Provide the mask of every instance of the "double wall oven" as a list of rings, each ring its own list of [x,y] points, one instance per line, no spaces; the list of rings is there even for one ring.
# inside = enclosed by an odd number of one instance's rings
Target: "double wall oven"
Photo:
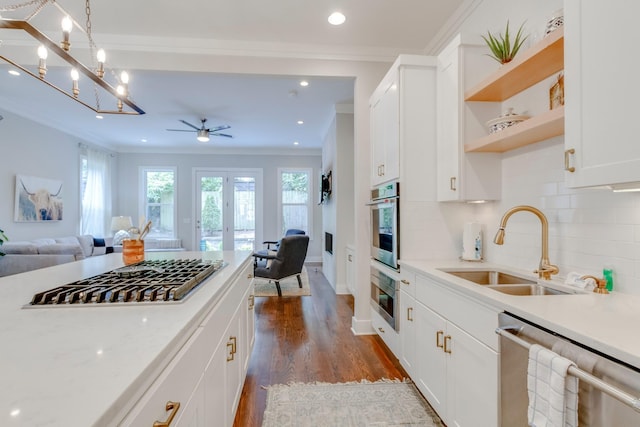
[[[373,189],[371,195],[371,200],[369,204],[371,209],[371,257],[380,266],[372,266],[370,275],[371,289],[371,305],[395,330],[399,331],[399,321],[398,317],[399,307],[399,281],[393,277],[394,273],[384,273],[387,268],[397,271],[399,270],[398,260],[399,254],[399,184],[395,182]]]

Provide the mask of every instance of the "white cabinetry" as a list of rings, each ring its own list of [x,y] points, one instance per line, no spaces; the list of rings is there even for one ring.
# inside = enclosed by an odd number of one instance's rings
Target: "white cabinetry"
[[[565,172],[566,184],[571,187],[611,185],[615,187],[640,187],[640,145],[638,141],[636,100],[640,98],[640,81],[637,75],[636,38],[628,36],[628,31],[637,25],[637,17],[640,12],[640,3],[617,0],[610,2],[588,2],[576,0],[565,0],[565,92],[566,96],[565,165],[569,171]],[[604,58],[616,58],[613,64]]]
[[[465,43],[459,34],[438,56],[437,83],[437,158],[437,196],[439,201],[494,200],[501,198],[501,182],[500,153],[464,153],[464,142],[486,135],[485,121],[499,116],[499,104],[492,105],[468,103],[464,102],[465,89],[477,83],[478,77],[485,75],[496,67],[486,55],[486,48]]]
[[[415,55],[400,55],[394,63],[370,98],[371,142],[371,185],[374,186],[395,180],[402,182],[401,189],[402,198],[410,194],[414,187],[419,193],[424,192],[424,179],[429,177],[431,164],[435,165],[435,70],[436,62],[434,57]]]
[[[119,425],[124,426],[153,426],[156,421],[167,422],[171,419],[171,426],[203,427],[212,425],[221,426],[232,426],[245,377],[248,359],[251,353],[254,337],[253,291],[251,270],[252,264],[248,259],[237,274],[236,278],[228,287],[226,293],[158,377],[136,405]]]
[[[499,421],[499,370],[498,343],[494,333],[498,319],[497,311],[481,305],[449,290],[444,286],[420,274],[415,274],[414,285],[415,297],[406,289],[401,292],[400,361],[417,386],[447,425],[466,426],[497,426]]]
[[[346,250],[346,270],[345,268],[346,275],[347,289],[351,295],[355,295],[355,251],[353,247],[347,245]]]
[[[395,69],[383,81],[370,100],[372,155],[372,186],[399,178],[399,106],[398,83],[398,74]]]

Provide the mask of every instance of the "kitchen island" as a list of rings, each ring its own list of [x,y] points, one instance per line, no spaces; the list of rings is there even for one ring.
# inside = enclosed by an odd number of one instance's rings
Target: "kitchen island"
[[[165,252],[146,254],[146,259],[185,259],[224,260],[226,265],[204,281],[180,302],[150,302],[115,304],[89,304],[34,307],[28,306],[33,295],[51,288],[94,276],[123,266],[121,254],[112,254],[0,278],[0,361],[2,365],[0,376],[0,418],[2,426],[80,426],[153,425],[154,420],[164,421],[172,414],[164,406],[167,400],[178,400],[179,397],[157,395],[166,388],[180,392],[183,388],[190,402],[183,400],[176,420],[189,415],[201,425],[206,425],[206,411],[199,405],[205,392],[216,392],[216,381],[207,382],[207,368],[216,368],[212,355],[223,349],[222,360],[235,360],[238,366],[231,372],[224,373],[225,367],[210,370],[215,376],[213,380],[223,380],[219,387],[234,384],[241,389],[253,339],[253,326],[250,252]],[[229,387],[221,393],[231,394],[227,417],[232,419],[239,393]],[[225,333],[237,326],[232,347]],[[194,384],[184,384],[184,378],[194,378]],[[192,357],[191,347],[198,350],[196,357]],[[161,407],[155,407],[159,398],[163,401]],[[172,384],[175,377],[183,383]],[[220,336],[225,336],[221,344],[217,345]]]

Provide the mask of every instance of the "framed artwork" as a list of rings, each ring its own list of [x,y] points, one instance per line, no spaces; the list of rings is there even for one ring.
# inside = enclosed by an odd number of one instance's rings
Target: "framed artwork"
[[[559,74],[557,80],[557,81],[550,89],[549,95],[550,105],[550,110],[564,105],[564,79],[563,74]]]
[[[60,221],[63,217],[63,185],[62,181],[23,175],[16,175],[15,190],[15,204],[14,221],[21,222]]]

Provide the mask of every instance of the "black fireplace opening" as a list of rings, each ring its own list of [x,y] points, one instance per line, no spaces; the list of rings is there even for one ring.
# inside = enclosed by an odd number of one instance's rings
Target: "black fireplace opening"
[[[331,254],[333,254],[333,236],[331,233],[325,232],[325,251]]]

